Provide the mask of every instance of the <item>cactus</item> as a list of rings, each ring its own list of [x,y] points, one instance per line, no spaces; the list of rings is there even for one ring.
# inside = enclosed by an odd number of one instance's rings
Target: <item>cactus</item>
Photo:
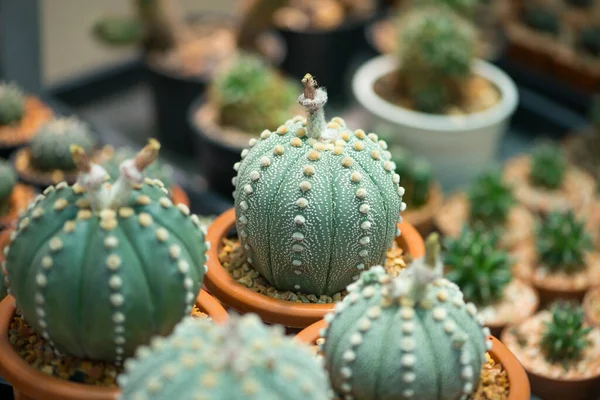
[[[505,223],[510,210],[516,202],[512,192],[512,188],[508,184],[503,181],[502,170],[491,170],[478,176],[469,188],[468,195],[470,206],[470,218],[471,222],[481,223],[488,227],[496,227],[501,226]]]
[[[108,176],[103,167],[92,163],[81,147],[72,146],[74,161],[80,173],[79,181],[72,187],[63,182],[49,188],[33,202],[18,223],[18,228],[6,250],[6,268],[9,287],[24,318],[30,326],[59,351],[78,358],[119,362],[131,355],[139,345],[147,343],[153,335],[167,335],[179,321],[190,312],[202,283],[206,245],[196,216],[189,217],[189,208],[180,204],[174,207],[161,183],[144,183],[143,171],[157,156],[159,144],[152,140],[134,159],[125,161],[121,167],[122,175],[112,184],[105,182]]]
[[[463,95],[462,91],[463,81],[471,77],[471,66],[476,53],[476,39],[475,30],[469,22],[455,14],[448,7],[426,7],[412,9],[399,19],[399,60],[400,86],[407,94],[419,111],[430,113],[442,113],[449,105],[461,103]]]
[[[544,142],[537,145],[532,151],[530,173],[530,179],[534,185],[549,189],[556,189],[561,186],[567,169],[567,161],[561,150],[557,145],[548,142]]]
[[[30,145],[31,162],[34,167],[40,170],[55,170],[70,171],[76,169],[70,151],[70,145],[77,145],[83,148],[88,153],[92,151],[96,143],[94,138],[89,129],[88,125],[74,117],[60,117],[52,120],[41,127],[38,133],[33,139]]]
[[[400,213],[407,206],[401,201],[405,190],[398,186],[400,178],[395,172],[386,144],[374,134],[367,135],[363,130],[350,131],[341,118],[334,118],[326,124],[323,107],[328,98],[324,88],[317,89],[315,80],[308,73],[303,80],[305,88],[298,101],[308,110],[309,118],[296,117],[288,121],[274,132],[265,129],[259,140],[251,139],[250,148],[242,151],[242,161],[233,167],[239,172],[233,181],[237,188],[234,193],[237,230],[249,263],[278,290],[289,290],[317,295],[332,295],[344,289],[362,270],[384,262],[386,253],[398,233],[396,225]]]
[[[552,272],[556,272],[561,271],[567,273],[575,273],[586,267],[585,257],[586,253],[593,249],[591,238],[586,229],[584,223],[577,220],[573,212],[570,210],[565,212],[553,212],[544,220],[540,223],[536,236],[536,244],[537,250],[541,264]]]
[[[363,400],[390,398],[401,400],[417,398],[422,399],[456,399],[466,397],[476,388],[482,366],[485,360],[485,351],[491,343],[485,341],[490,329],[483,328],[475,306],[471,303],[465,305],[462,294],[456,285],[441,277],[442,265],[438,257],[439,245],[436,234],[427,239],[425,257],[416,260],[396,278],[390,278],[381,266],[374,267],[363,273],[358,281],[348,287],[349,294],[335,308],[335,312],[325,315],[329,325],[322,335],[326,339],[322,349],[327,369],[334,388],[340,395]]]
[[[586,28],[581,31],[580,36],[580,43],[583,48],[590,54],[595,57],[600,57],[600,26],[592,26]]]
[[[543,6],[526,6],[523,11],[523,16],[524,22],[532,28],[541,32],[555,36],[558,35],[560,28],[559,18],[556,12]]]
[[[222,71],[216,78],[210,90],[210,99],[219,111],[221,126],[232,126],[243,132],[257,135],[264,129],[274,130],[284,121],[292,110],[297,107],[296,99],[299,88],[297,84],[279,75],[276,71],[257,56],[243,55],[237,57],[228,68]]]
[[[0,126],[13,124],[20,121],[24,113],[25,103],[25,98],[24,94],[15,84],[0,82]]]
[[[102,150],[109,156],[101,165],[106,169],[109,176],[113,179],[119,178],[120,173],[119,168],[124,161],[135,156],[135,152],[132,148],[126,147],[121,147],[117,149],[107,146]],[[174,185],[173,172],[171,166],[161,163],[160,160],[156,160],[155,162],[148,166],[144,172],[147,177],[162,181],[166,188],[169,190]]]
[[[591,329],[584,326],[584,313],[583,309],[580,305],[560,302],[553,305],[551,310],[552,316],[552,320],[546,323],[541,339],[540,346],[546,359],[552,363],[560,363],[566,366],[570,363],[576,361],[581,357],[583,352],[589,344],[587,336]]]
[[[329,400],[330,388],[326,374],[309,348],[284,335],[284,331],[277,326],[269,327],[263,324],[257,316],[250,314],[241,317],[235,317],[222,326],[205,320],[187,318],[178,325],[170,337],[153,342],[151,348],[139,348],[137,357],[126,362],[126,372],[117,379],[122,390],[121,399],[151,398],[156,400],[168,399],[247,400],[254,399]]]
[[[0,159],[0,215],[4,214],[8,211],[10,207],[10,203],[11,195],[16,184],[16,175],[14,170],[10,163],[5,160]]]
[[[402,178],[403,186],[405,189],[405,194],[403,198],[410,210],[411,207],[418,208],[426,204],[429,199],[429,193],[432,181],[432,173],[430,164],[426,159],[419,157],[415,157],[411,155],[403,149],[399,149],[394,152],[392,158],[396,165],[396,171]]]
[[[502,299],[505,287],[512,281],[511,263],[507,252],[497,247],[497,239],[491,232],[482,230],[474,230],[465,226],[458,238],[448,238],[446,245],[446,252],[444,258],[444,264],[450,270],[445,277],[459,286],[467,301],[471,301],[479,306],[486,306]]]

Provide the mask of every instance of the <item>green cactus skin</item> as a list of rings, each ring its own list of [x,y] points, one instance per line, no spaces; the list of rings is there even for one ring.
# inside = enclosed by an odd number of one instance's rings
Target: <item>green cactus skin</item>
[[[69,186],[64,182],[48,188],[29,207],[18,223],[18,229],[11,237],[11,243],[5,250],[9,289],[26,321],[57,350],[78,358],[119,362],[131,355],[139,345],[148,343],[152,336],[169,334],[176,324],[191,311],[205,272],[205,251],[207,247],[197,217],[189,215],[189,209],[181,204],[174,206],[168,197],[168,191],[157,180],[133,185],[117,194],[114,190],[124,185],[122,180],[110,186],[104,181],[107,176],[101,166],[94,165],[91,172],[100,174],[93,192],[82,186],[88,178],[81,178],[77,184]],[[100,207],[96,197],[111,192],[121,201],[114,208]]]
[[[511,208],[515,205],[516,201],[513,195],[511,187],[503,181],[503,176],[502,171],[494,169],[486,172],[478,176],[469,188],[468,195],[470,206],[470,216],[471,222],[483,223],[485,226],[492,227],[502,226],[506,221]]]
[[[561,150],[557,145],[548,142],[544,142],[539,144],[533,149],[531,159],[530,180],[534,185],[543,187],[549,189],[556,189],[560,187],[566,173],[567,165],[567,161]]]
[[[296,117],[288,121],[274,132],[264,130],[259,140],[250,139],[250,149],[242,151],[242,161],[234,166],[238,173],[234,179],[236,223],[239,236],[250,264],[278,290],[289,290],[317,295],[331,295],[343,289],[365,269],[384,262],[386,252],[399,232],[396,223],[407,205],[402,202],[403,188],[399,186],[400,177],[395,173],[386,144],[374,134],[367,135],[363,130],[350,131],[341,118],[334,118],[326,125],[323,108],[328,96],[323,89],[318,89],[313,99],[302,94],[299,99],[309,111],[309,118]]]
[[[7,161],[3,159],[0,159],[0,215],[4,214],[4,213],[9,205],[9,201],[17,180],[15,172],[11,164]]]
[[[31,161],[34,167],[40,170],[55,170],[70,171],[76,169],[70,151],[70,145],[80,145],[87,153],[91,153],[96,143],[90,131],[88,125],[74,117],[60,117],[54,119],[41,127],[39,132],[33,139],[30,146],[31,157]]]
[[[335,308],[335,312],[326,315],[326,320],[329,324],[321,335],[326,339],[322,348],[326,366],[335,391],[350,398],[364,400],[453,399],[465,399],[476,388],[486,351],[492,343],[485,340],[489,333],[489,329],[482,327],[482,322],[473,303],[464,304],[462,293],[456,285],[441,277],[441,265],[434,255],[435,271],[429,266],[433,243],[428,240],[428,255],[416,261],[397,278],[391,279],[385,272],[383,267],[374,267],[363,273],[358,281],[348,287],[349,293]]]
[[[446,249],[444,256],[444,264],[449,270],[445,277],[459,286],[467,301],[471,301],[479,306],[486,306],[502,299],[505,287],[512,281],[511,261],[506,251],[497,247],[497,239],[491,231],[475,230],[465,226],[458,238],[447,238]]]
[[[554,11],[549,9],[546,7],[533,6],[531,7],[525,7],[523,16],[524,22],[532,28],[541,32],[553,35],[558,35],[560,28],[560,24],[558,15]]]
[[[583,222],[577,220],[573,212],[570,210],[565,212],[553,212],[544,220],[539,224],[536,240],[537,250],[541,264],[551,271],[556,272],[561,271],[567,273],[574,273],[586,268],[585,256],[587,252],[592,250],[593,246],[591,238],[587,231]]]
[[[122,162],[135,156],[135,152],[132,148],[126,147],[121,147],[116,149],[115,149],[110,158],[103,162],[102,165],[107,171],[112,180],[118,178],[120,174],[119,169]],[[144,172],[147,177],[160,180],[168,190],[174,185],[173,170],[171,166],[160,162],[160,160],[156,160],[153,164],[149,165]]]
[[[251,55],[241,55],[236,58],[228,68],[222,71],[216,78],[210,90],[210,99],[219,111],[220,121],[221,126],[231,126],[250,134],[257,135],[265,129],[274,130],[289,116],[291,111],[298,107],[297,102],[297,94],[300,90],[299,85],[292,81],[279,75],[276,70],[269,66],[259,57]]]
[[[441,113],[449,105],[461,103],[463,81],[471,76],[471,66],[476,54],[476,35],[473,26],[466,20],[455,14],[447,7],[425,7],[412,10],[403,15],[399,21],[399,38],[398,47],[399,51],[400,79],[404,88],[418,110],[427,113]]]
[[[587,336],[591,329],[584,326],[584,320],[585,318],[583,308],[579,305],[560,302],[553,305],[551,310],[552,314],[552,320],[547,324],[543,333],[540,345],[547,360],[553,363],[560,363],[566,366],[571,363],[580,359],[584,350],[588,347],[589,343]]]
[[[9,125],[20,121],[24,113],[25,103],[25,97],[23,92],[15,84],[0,82],[0,126],[5,125]]]
[[[178,325],[172,335],[166,339],[160,338],[153,342],[150,348],[143,347],[138,350],[135,358],[125,362],[126,372],[117,379],[122,391],[120,399],[165,399],[248,400],[252,399],[269,400],[330,400],[331,391],[326,374],[309,348],[284,335],[283,328],[265,326],[256,315],[250,314],[241,317],[237,317],[222,325],[199,319],[187,318]]]

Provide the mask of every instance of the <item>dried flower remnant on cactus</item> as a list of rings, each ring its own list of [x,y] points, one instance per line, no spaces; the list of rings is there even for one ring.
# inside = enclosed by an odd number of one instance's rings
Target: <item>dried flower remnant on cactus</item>
[[[566,368],[571,364],[581,358],[582,355],[589,343],[587,336],[592,329],[584,326],[584,313],[582,307],[578,305],[566,303],[557,303],[552,308],[552,317],[551,321],[547,322],[543,333],[540,345],[547,360],[552,363],[560,363]]]

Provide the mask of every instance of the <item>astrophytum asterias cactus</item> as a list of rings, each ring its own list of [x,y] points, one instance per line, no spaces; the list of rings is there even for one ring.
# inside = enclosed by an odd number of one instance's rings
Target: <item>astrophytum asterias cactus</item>
[[[137,353],[137,357],[126,362],[126,373],[120,377],[118,382],[122,389],[121,400],[147,399],[162,400],[186,399],[225,400],[331,400],[330,387],[326,373],[319,364],[310,348],[284,335],[283,328],[265,326],[256,315],[250,314],[242,317],[234,317],[223,326],[206,320],[188,318],[181,323],[169,338],[154,340],[150,348],[142,347]]]
[[[233,180],[237,188],[234,192],[237,230],[249,262],[257,271],[279,290],[291,290],[318,295],[331,295],[343,289],[365,269],[384,262],[386,252],[398,232],[396,224],[405,205],[402,201],[404,190],[399,184],[400,177],[396,173],[385,142],[379,141],[376,134],[367,134],[362,130],[351,131],[341,118],[334,118],[326,124],[323,108],[328,98],[324,88],[317,89],[315,80],[308,74],[303,80],[305,90],[298,100],[308,111],[308,119],[297,117],[288,121],[274,132],[265,130],[259,139],[250,140],[251,148],[242,151],[242,161],[235,165],[239,175]]]
[[[107,172],[100,166],[92,163],[80,147],[72,147],[74,161],[81,174],[77,183],[70,187],[64,182],[49,188],[33,202],[18,224],[18,228],[5,252],[9,288],[25,320],[58,351],[80,358],[118,362],[131,355],[139,345],[148,343],[152,336],[169,334],[176,324],[191,310],[201,286],[205,268],[205,241],[196,216],[189,216],[189,209],[183,205],[174,206],[168,197],[168,192],[156,181],[145,181],[142,172],[157,156],[159,144],[152,140],[136,157],[123,162],[120,179],[111,184],[106,182]]]
[[[438,258],[439,244],[435,236],[427,240],[427,253],[425,257],[417,260],[397,278],[391,279],[382,267],[375,267],[363,273],[358,281],[348,287],[349,295],[336,305],[334,312],[326,315],[328,327],[321,335],[326,339],[322,349],[334,390],[340,394],[358,400],[407,399],[430,400],[455,400],[465,398],[476,388],[484,361],[486,349],[491,343],[485,341],[490,329],[482,327],[482,322],[473,303],[465,304],[462,294],[456,285],[441,277],[442,265]]]

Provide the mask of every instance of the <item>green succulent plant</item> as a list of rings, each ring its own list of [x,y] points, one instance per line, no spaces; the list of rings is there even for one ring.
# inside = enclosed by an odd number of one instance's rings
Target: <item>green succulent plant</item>
[[[471,185],[468,191],[468,197],[470,205],[470,219],[472,223],[475,222],[481,223],[488,227],[498,227],[503,225],[506,221],[511,208],[515,205],[516,201],[513,195],[512,189],[503,179],[502,170],[494,169],[486,172],[478,176]]]
[[[83,148],[87,153],[91,153],[96,144],[95,139],[86,123],[74,117],[58,117],[43,125],[40,129],[38,133],[33,139],[30,145],[31,162],[34,167],[40,170],[55,170],[70,171],[75,169],[75,165],[70,150],[70,145],[77,145]]]
[[[402,178],[402,183],[405,190],[405,194],[403,198],[409,208],[413,207],[418,208],[426,204],[429,199],[429,193],[433,178],[430,162],[423,158],[413,156],[403,149],[396,149],[391,157],[396,165],[396,171]]]
[[[560,28],[560,23],[558,15],[554,10],[541,6],[526,6],[523,11],[523,16],[524,22],[532,28],[541,32],[554,35],[558,35]]]
[[[299,116],[289,120],[274,131],[264,130],[259,139],[251,139],[249,148],[242,152],[242,161],[233,166],[238,171],[234,181],[234,191],[237,232],[249,263],[278,290],[288,290],[318,295],[331,295],[342,290],[360,275],[360,271],[384,262],[386,253],[398,233],[397,224],[400,213],[407,206],[401,201],[405,190],[399,186],[400,176],[394,173],[395,166],[385,143],[374,134],[367,135],[362,129],[351,131],[340,117],[326,123],[323,108],[327,100],[327,94],[323,88],[317,88],[314,79],[309,74],[303,79],[305,89],[299,100],[309,114],[307,119]]]
[[[540,344],[542,350],[547,360],[553,363],[561,363],[566,367],[571,363],[578,360],[582,356],[583,352],[589,345],[589,340],[587,336],[591,329],[584,326],[584,313],[583,308],[579,305],[562,302],[553,305],[551,310],[552,318],[545,326]]]
[[[553,212],[545,219],[540,224],[536,236],[536,244],[540,262],[548,269],[555,272],[560,271],[568,273],[574,273],[586,267],[585,256],[587,252],[593,249],[592,242],[583,222],[577,220],[573,212],[569,210],[565,212]]]
[[[294,400],[329,400],[331,391],[326,374],[309,348],[284,335],[284,330],[277,326],[270,327],[263,324],[255,314],[249,314],[242,317],[234,317],[224,325],[201,319],[187,318],[178,325],[172,335],[165,339],[157,339],[149,348],[143,347],[137,351],[136,358],[126,361],[126,372],[118,378],[122,400],[144,398],[157,400],[184,399],[228,400],[275,400],[279,399]]]
[[[16,184],[17,180],[15,172],[11,164],[7,161],[3,159],[0,159],[0,215],[4,215],[10,207],[10,203],[11,195]]]
[[[477,386],[486,350],[491,343],[486,340],[490,330],[483,327],[476,308],[472,303],[466,304],[458,286],[441,277],[443,267],[439,258],[439,243],[435,234],[426,241],[426,256],[416,260],[395,279],[387,275],[383,267],[377,266],[363,273],[358,281],[348,287],[349,294],[335,306],[335,312],[325,315],[328,326],[321,336],[325,338],[322,350],[333,388],[339,395],[362,400],[395,399],[399,400],[420,399],[434,400],[467,398]]]
[[[567,162],[566,158],[559,147],[552,143],[544,142],[536,145],[532,152],[531,160],[531,164],[529,176],[531,181],[534,185],[553,190],[559,188],[562,184],[567,168]]]
[[[448,7],[417,7],[402,15],[398,23],[399,29],[398,43],[401,87],[412,100],[416,108],[420,111],[430,113],[441,113],[450,105],[459,103],[463,95],[462,89],[464,81],[472,75],[472,63],[475,58],[477,45],[475,30],[469,22],[451,11]]]
[[[596,57],[600,57],[600,25],[598,26],[594,26],[583,29],[580,35],[580,43],[583,48],[590,54]]]
[[[103,162],[102,165],[113,180],[117,179],[120,175],[119,169],[121,164],[128,159],[134,157],[136,153],[132,148],[126,147],[122,147],[115,149],[106,149],[111,156]],[[147,167],[145,171],[145,175],[150,178],[162,181],[166,188],[170,190],[174,183],[173,174],[173,169],[168,165],[156,160],[155,162]]]
[[[512,280],[511,261],[507,252],[498,248],[496,237],[488,231],[480,230],[474,230],[465,226],[458,238],[447,238],[446,245],[446,251],[444,255],[444,263],[448,270],[446,278],[459,286],[464,295],[466,300],[484,306],[491,304],[501,299],[505,288]]]
[[[279,75],[277,71],[260,58],[256,56],[246,54],[238,57],[230,66],[217,75],[209,93],[211,101],[219,111],[221,125],[234,127],[239,130],[256,136],[265,129],[274,130],[289,117],[290,113],[298,108],[297,95],[301,89],[296,83]]]
[[[9,125],[20,121],[24,113],[25,105],[25,96],[21,89],[17,87],[14,83],[8,83],[0,82],[0,126],[5,125]]]

